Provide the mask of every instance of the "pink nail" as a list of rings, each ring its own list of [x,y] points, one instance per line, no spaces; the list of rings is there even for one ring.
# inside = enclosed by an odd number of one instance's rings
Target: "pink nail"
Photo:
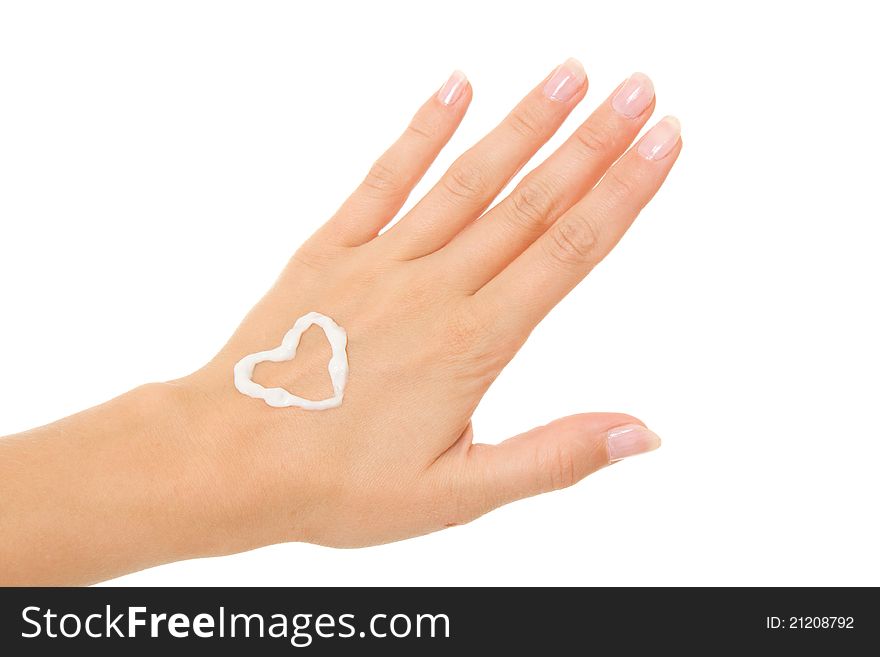
[[[642,425],[632,424],[614,428],[608,432],[606,442],[609,461],[614,461],[657,449],[660,445],[660,438],[654,433]]]
[[[679,140],[680,132],[680,122],[674,117],[668,115],[647,132],[638,145],[638,153],[647,160],[660,160],[669,154]]]
[[[544,86],[543,92],[546,97],[554,101],[567,102],[582,88],[586,79],[586,75],[582,65],[576,59],[570,58],[557,68]]]
[[[651,80],[645,75],[641,73],[635,73],[626,80],[613,97],[611,104],[613,109],[619,114],[627,118],[635,118],[641,115],[649,106],[654,96],[654,90]]]
[[[437,93],[437,97],[440,102],[445,105],[451,105],[457,101],[461,96],[467,85],[467,78],[463,72],[456,70],[452,74]]]

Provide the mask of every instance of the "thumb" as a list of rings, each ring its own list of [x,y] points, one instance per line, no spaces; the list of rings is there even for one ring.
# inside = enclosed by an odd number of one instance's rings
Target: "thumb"
[[[656,449],[660,446],[660,438],[635,418],[623,414],[593,413],[565,417],[509,439],[497,445],[476,444],[471,449],[472,475],[487,499],[488,510],[519,499],[571,486],[598,469],[624,458]]]

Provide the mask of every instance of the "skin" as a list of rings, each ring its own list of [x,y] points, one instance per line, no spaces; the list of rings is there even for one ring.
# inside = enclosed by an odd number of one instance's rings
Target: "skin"
[[[610,251],[661,185],[682,148],[679,138],[666,156],[650,161],[629,146],[652,114],[653,103],[635,119],[616,113],[608,100],[558,149],[489,212],[485,212],[509,180],[557,129],[586,92],[586,79],[570,100],[554,100],[541,93],[546,80],[529,93],[502,123],[458,159],[415,208],[380,235],[461,121],[472,96],[469,84],[452,105],[431,97],[338,212],[296,252],[271,290],[259,301],[224,348],[204,368],[181,380],[146,385],[107,403],[41,428],[0,439],[0,584],[86,584],[173,560],[231,553],[278,542],[303,541],[338,547],[357,547],[399,540],[468,522],[510,501],[568,486],[610,463],[608,432],[640,421],[622,414],[596,413],[566,417],[493,446],[473,442],[470,418],[485,392],[541,319]],[[232,385],[232,366],[245,354],[275,347],[298,317],[316,309],[347,329],[350,376],[342,406],[329,410],[276,409],[238,393]],[[322,332],[314,326],[305,334],[294,362],[259,365],[254,378],[265,386],[279,385],[311,399],[330,396],[325,366],[330,351]]]

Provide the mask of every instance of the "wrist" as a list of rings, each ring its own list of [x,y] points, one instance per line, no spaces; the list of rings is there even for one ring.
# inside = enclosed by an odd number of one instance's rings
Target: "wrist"
[[[144,401],[153,417],[164,417],[167,435],[174,444],[171,458],[185,465],[182,487],[190,492],[182,496],[175,490],[165,490],[159,497],[181,504],[190,525],[176,559],[235,553],[275,543],[302,540],[307,534],[306,501],[314,494],[294,448],[308,430],[299,423],[285,423],[285,441],[267,440],[274,433],[278,419],[236,393],[231,384],[223,385],[224,369],[213,365],[182,379],[144,387]]]
[[[151,462],[133,465],[149,483],[156,525],[156,536],[163,544],[162,562],[227,554],[257,547],[263,543],[253,525],[254,491],[253,470],[238,458],[240,437],[235,425],[229,418],[223,406],[188,379],[149,384],[129,392],[129,412],[137,418],[155,449]]]

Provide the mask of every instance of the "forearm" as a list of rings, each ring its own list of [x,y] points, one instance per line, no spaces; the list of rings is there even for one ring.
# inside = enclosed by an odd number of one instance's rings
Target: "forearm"
[[[0,584],[85,584],[168,561],[212,552],[212,540],[222,540],[222,532],[204,511],[209,507],[210,458],[200,458],[185,408],[166,384],[144,386],[101,405],[49,425],[0,440]]]

